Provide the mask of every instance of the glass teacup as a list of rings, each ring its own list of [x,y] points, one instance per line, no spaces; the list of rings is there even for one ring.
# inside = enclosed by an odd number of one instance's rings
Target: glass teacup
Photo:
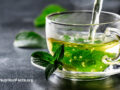
[[[101,12],[100,20],[100,24],[90,24],[92,15],[92,11],[89,11],[86,10],[82,11],[75,11],[67,12],[55,13],[48,16],[47,15],[46,22],[46,38],[49,51],[53,56],[56,50],[60,45],[64,44],[64,57],[62,61],[63,65],[63,70],[58,70],[54,73],[60,77],[78,80],[83,80],[94,79],[103,77],[118,73],[119,71],[119,67],[115,68],[115,66],[119,65],[120,44],[119,42],[120,28],[120,16],[114,13],[106,12]],[[97,27],[97,31],[95,35],[95,39],[93,43],[93,41],[88,39],[90,26],[91,27]]]

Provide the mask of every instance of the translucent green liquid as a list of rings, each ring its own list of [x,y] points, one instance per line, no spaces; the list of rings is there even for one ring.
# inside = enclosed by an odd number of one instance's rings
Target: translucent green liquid
[[[47,43],[48,43],[48,47],[51,54],[55,54],[54,53],[59,46],[63,44],[64,44],[65,48],[64,57],[62,61],[63,63],[63,68],[68,71],[72,71],[89,72],[98,72],[103,71],[109,66],[102,61],[102,60],[104,56],[106,56],[110,58],[115,58],[118,52],[117,51],[117,50],[113,52],[112,50],[119,49],[119,48],[120,47],[116,48],[119,44],[120,43],[116,40],[110,41],[112,42],[104,43],[96,44],[92,44],[80,43],[82,44],[68,42],[57,40],[52,38],[48,38]]]

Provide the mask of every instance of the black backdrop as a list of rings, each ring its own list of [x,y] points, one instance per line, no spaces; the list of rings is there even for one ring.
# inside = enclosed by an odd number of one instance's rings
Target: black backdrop
[[[26,18],[29,19],[27,18],[33,19],[37,16],[38,16],[41,11],[46,5],[54,3],[56,4],[60,4],[61,5],[69,10],[73,10],[77,9],[75,10],[86,9],[92,9],[93,3],[94,0],[0,0],[0,23],[4,24],[8,24],[12,25],[12,23],[16,22],[17,24],[16,20],[20,21],[20,23],[22,19]],[[113,12],[119,13],[120,15],[120,0],[104,0],[103,9],[103,10]]]

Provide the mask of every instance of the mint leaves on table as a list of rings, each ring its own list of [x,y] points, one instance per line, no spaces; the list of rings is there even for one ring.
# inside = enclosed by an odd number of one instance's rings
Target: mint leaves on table
[[[61,62],[64,56],[64,45],[62,45],[58,48],[57,49],[52,57],[49,53],[40,51],[36,52],[34,52],[31,56],[32,59],[31,59],[33,63],[34,63],[43,67],[46,67],[45,72],[45,76],[47,81],[48,79],[53,72],[58,68],[61,68],[62,64],[62,62]]]
[[[25,32],[21,32],[16,35],[14,42],[14,46],[16,47],[29,48],[46,48],[46,43],[45,39],[38,34],[32,31],[23,31]]]
[[[43,9],[40,15],[36,18],[35,17],[34,24],[36,27],[41,27],[45,25],[45,17],[49,14],[53,13],[58,12],[66,11],[67,10],[62,7],[62,6],[54,4],[50,4],[52,5],[49,5]]]

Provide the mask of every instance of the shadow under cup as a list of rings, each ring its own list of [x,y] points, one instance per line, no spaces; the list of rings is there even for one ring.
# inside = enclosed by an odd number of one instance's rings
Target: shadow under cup
[[[120,48],[119,44],[120,26],[120,16],[114,13],[106,12],[101,12],[100,19],[100,23],[98,24],[89,24],[91,23],[92,11],[88,11],[84,10],[85,11],[77,11],[65,12],[50,14],[52,15],[47,16],[46,21],[46,36],[48,48],[50,53],[53,55],[57,48],[63,44],[64,44],[64,57],[62,61],[63,65],[63,70],[57,70],[55,73],[56,75],[61,77],[64,78],[75,80],[87,80],[96,79],[112,75],[120,72],[119,67],[117,67],[119,63],[119,52]],[[95,35],[95,38],[94,43],[90,40],[88,39],[90,26],[91,27],[97,27],[97,31]]]

